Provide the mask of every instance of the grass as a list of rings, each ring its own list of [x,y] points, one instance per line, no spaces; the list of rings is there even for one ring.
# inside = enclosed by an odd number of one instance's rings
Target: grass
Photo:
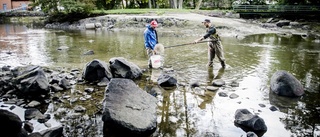
[[[95,10],[91,12],[94,14],[152,14],[161,15],[167,13],[189,13],[193,10],[187,9],[116,9],[112,10]]]

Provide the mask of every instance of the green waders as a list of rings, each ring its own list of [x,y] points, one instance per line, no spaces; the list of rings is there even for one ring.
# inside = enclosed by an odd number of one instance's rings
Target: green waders
[[[215,57],[216,54],[218,58],[221,63],[221,64],[224,69],[225,65],[225,60],[224,56],[223,49],[220,38],[217,39],[219,40],[215,40],[208,42],[208,61],[209,59],[208,66],[210,66],[211,67],[213,63],[213,60]]]

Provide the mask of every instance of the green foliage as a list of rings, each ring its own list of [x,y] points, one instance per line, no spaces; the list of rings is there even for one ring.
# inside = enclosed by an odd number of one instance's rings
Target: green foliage
[[[277,0],[279,5],[320,5],[320,0]]]
[[[94,15],[99,14],[152,14],[161,15],[167,13],[187,13],[191,11],[192,10],[182,9],[117,9],[113,10],[95,10],[90,13],[92,14],[96,14]]]
[[[85,3],[77,1],[71,0],[65,0],[61,2],[61,4],[64,8],[64,12],[66,12],[68,14],[76,13],[81,14],[87,14],[94,9],[94,4],[92,3]]]
[[[266,4],[265,0],[238,0],[234,2],[236,3],[234,4],[241,5],[265,5]]]
[[[67,14],[71,13],[75,13],[86,14],[88,13],[95,8],[95,4],[94,6],[95,0],[32,0],[33,2],[32,6],[34,7],[39,6],[43,12],[51,14],[56,14],[62,12]]]

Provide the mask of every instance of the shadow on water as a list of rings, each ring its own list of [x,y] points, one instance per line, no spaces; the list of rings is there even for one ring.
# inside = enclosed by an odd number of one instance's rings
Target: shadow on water
[[[215,59],[213,68],[209,69],[205,66],[207,62],[207,48],[205,43],[166,49],[164,57],[166,67],[174,70],[174,75],[179,84],[173,89],[163,89],[157,85],[156,80],[162,71],[156,70],[146,71],[141,79],[136,82],[140,87],[158,99],[157,119],[158,127],[153,136],[186,136],[190,137],[207,136],[243,136],[248,131],[234,125],[234,114],[237,109],[245,108],[264,119],[268,128],[267,132],[259,134],[268,137],[281,136],[320,136],[319,108],[320,72],[320,48],[319,44],[298,35],[285,36],[274,34],[250,35],[241,40],[233,38],[222,38],[222,42],[225,53],[227,69],[221,69],[220,63]],[[123,57],[136,64],[144,70],[147,66],[146,56],[143,45],[143,29],[132,31],[117,30],[111,31],[82,31],[70,32],[57,30],[35,29],[9,24],[0,24],[1,35],[0,44],[0,65],[18,66],[29,64],[45,66],[54,68],[58,66],[71,69],[76,68],[82,69],[86,63],[94,59],[98,59],[107,62],[113,57]],[[80,123],[86,123],[79,126],[86,127],[87,131],[73,130],[73,133],[64,133],[70,136],[75,136],[83,134],[90,136],[98,136],[102,134],[102,125],[100,112],[102,106],[97,105],[103,100],[104,88],[100,88],[89,85],[77,85],[74,90],[56,94],[57,97],[71,95],[71,99],[64,99],[61,104],[50,104],[53,108],[50,112],[55,113],[55,118],[60,121],[70,120],[66,125],[75,126]],[[276,70],[285,70],[293,74],[304,85],[306,93],[303,97],[291,99],[277,96],[269,92],[269,79]],[[159,29],[161,43],[166,46],[191,42],[196,38],[189,35],[178,34],[182,37],[173,37],[173,32]],[[91,95],[93,99],[82,101],[70,102],[74,98],[79,98],[77,91],[83,91],[87,87],[94,87],[96,92]],[[81,105],[87,108],[86,113],[81,116],[64,116],[68,114],[60,113],[60,109],[72,110],[75,105]],[[208,91],[205,87],[211,84],[213,79],[223,79],[227,84],[216,91]],[[238,98],[222,97],[217,94],[222,91],[228,95],[237,94]],[[193,88],[189,85],[195,81],[202,86]],[[95,51],[93,55],[82,55],[89,50]],[[276,106],[280,111],[270,111],[270,106]],[[240,86],[231,86],[235,81]]]

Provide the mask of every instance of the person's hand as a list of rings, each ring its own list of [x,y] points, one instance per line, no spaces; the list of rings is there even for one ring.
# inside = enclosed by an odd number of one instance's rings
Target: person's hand
[[[195,44],[199,42],[199,40],[194,40],[193,44]]]

